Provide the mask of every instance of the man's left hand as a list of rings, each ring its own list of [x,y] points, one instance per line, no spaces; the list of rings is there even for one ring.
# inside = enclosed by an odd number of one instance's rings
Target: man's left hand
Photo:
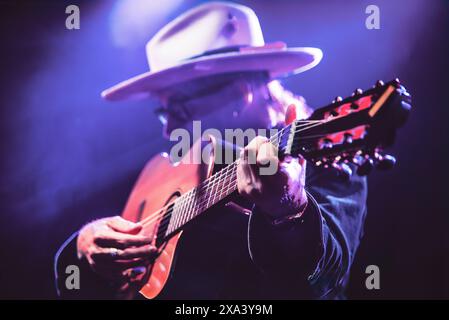
[[[248,198],[252,201],[263,211],[270,215],[272,219],[277,219],[299,213],[307,202],[307,196],[305,190],[305,170],[306,162],[304,158],[298,158],[287,157],[281,161],[279,160],[276,147],[266,138],[261,136],[257,136],[242,150],[237,169],[237,180],[238,192],[243,196]]]

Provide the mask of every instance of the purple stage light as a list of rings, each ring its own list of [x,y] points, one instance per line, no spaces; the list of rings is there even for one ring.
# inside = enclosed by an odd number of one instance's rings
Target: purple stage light
[[[123,0],[119,0],[115,4],[111,11],[109,19],[111,34],[113,43],[119,47],[142,47],[142,43],[145,43],[164,23],[167,18],[182,2],[182,0],[166,0],[162,1],[140,0],[127,1]]]

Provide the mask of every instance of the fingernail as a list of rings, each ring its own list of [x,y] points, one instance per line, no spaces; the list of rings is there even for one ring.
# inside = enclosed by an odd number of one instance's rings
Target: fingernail
[[[137,276],[137,275],[145,273],[146,269],[145,267],[137,267],[132,269],[131,274],[133,276]]]

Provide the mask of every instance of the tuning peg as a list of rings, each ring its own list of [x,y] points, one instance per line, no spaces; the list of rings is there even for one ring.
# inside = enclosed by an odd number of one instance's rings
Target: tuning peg
[[[348,179],[350,178],[352,174],[352,170],[351,169],[347,164],[343,163],[333,163],[333,167],[338,170],[339,173],[343,178]]]
[[[371,158],[367,158],[358,168],[357,170],[357,174],[361,176],[364,176],[369,174],[374,166],[374,162]]]
[[[392,168],[393,168],[396,163],[396,158],[390,155],[379,155],[377,159],[378,161],[377,160],[376,168],[383,170],[388,170]]]
[[[352,169],[348,166],[350,165],[344,164],[346,163],[341,163],[342,172],[349,177],[352,175]]]
[[[335,99],[331,102],[333,103],[340,102],[344,99],[340,96],[339,96],[335,97]]]
[[[328,139],[323,139],[322,143],[321,144],[321,149],[329,149],[333,147],[333,143],[332,140]]]
[[[384,86],[384,82],[381,80],[377,80],[379,81],[376,81],[375,87],[379,87]]]
[[[361,155],[361,151],[360,151],[354,155],[352,159],[352,163],[353,163],[358,166],[360,166],[363,162],[364,158]]]
[[[353,92],[352,96],[354,96],[359,95],[363,93],[363,90],[359,88],[358,88]]]
[[[344,142],[347,143],[352,143],[353,141],[353,135],[349,133],[345,133],[344,136]]]

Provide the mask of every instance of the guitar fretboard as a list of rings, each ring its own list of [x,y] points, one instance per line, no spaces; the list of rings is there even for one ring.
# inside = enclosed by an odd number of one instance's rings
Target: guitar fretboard
[[[184,194],[176,200],[172,209],[172,213],[168,227],[165,236],[168,236],[185,225],[194,218],[237,190],[236,175],[236,170],[237,168],[236,161],[218,172],[210,178],[206,180],[198,186],[192,189],[188,192]]]
[[[222,169],[204,181],[196,187],[192,189],[178,198],[170,209],[170,215],[166,217],[169,220],[163,237],[168,237],[193,219],[237,190],[237,166],[239,159]],[[289,133],[292,125],[288,125],[270,138],[270,142],[280,149],[279,146],[287,143],[289,135],[283,133]]]

